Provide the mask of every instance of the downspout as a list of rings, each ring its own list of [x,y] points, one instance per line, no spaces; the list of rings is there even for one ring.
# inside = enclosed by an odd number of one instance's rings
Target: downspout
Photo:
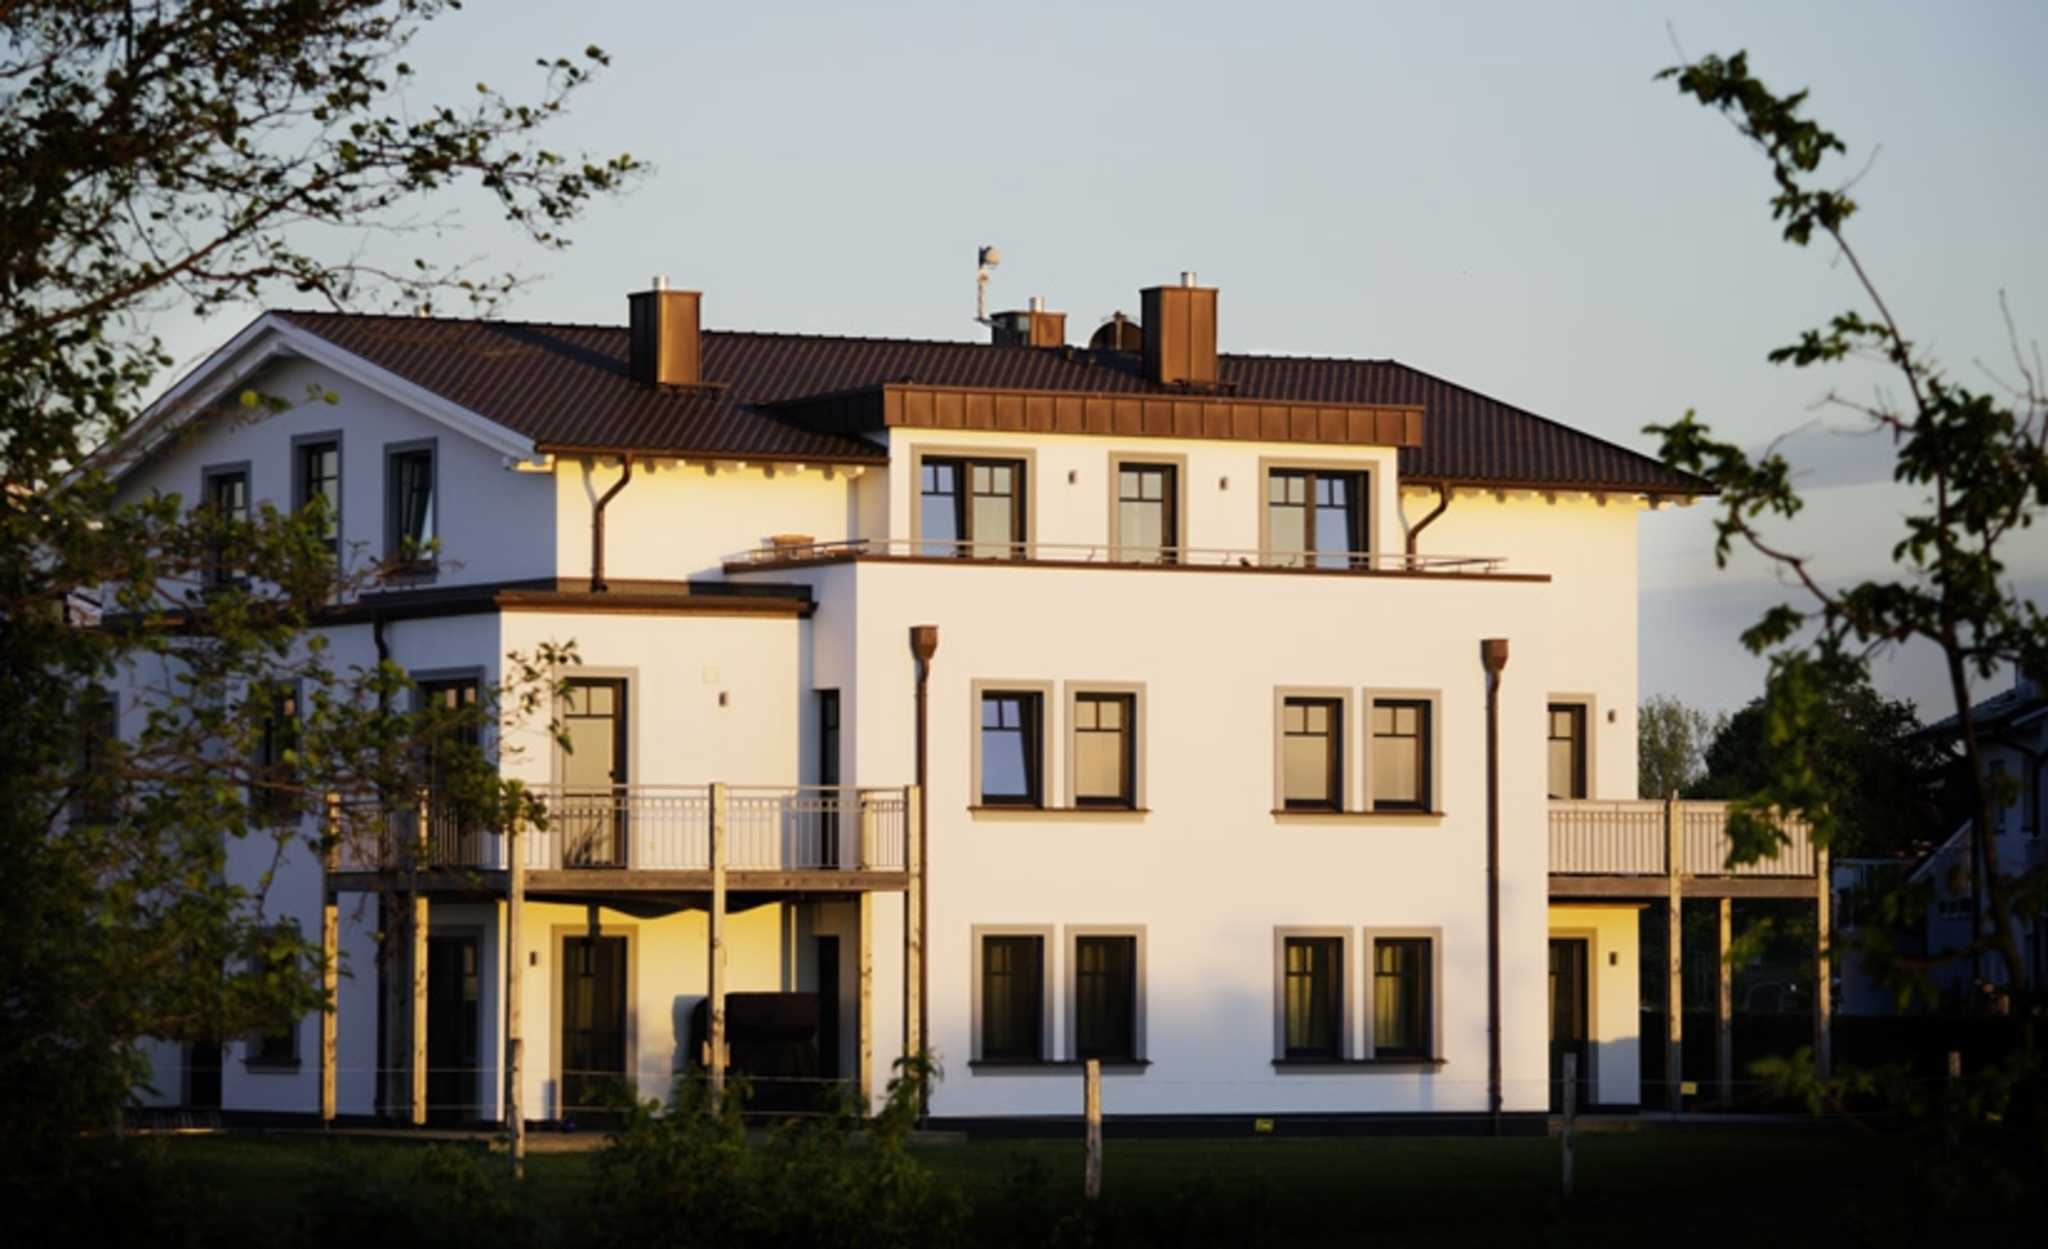
[[[1509,650],[1507,638],[1483,639],[1481,653],[1486,675],[1486,816],[1487,838],[1486,853],[1488,1040],[1488,1101],[1491,1135],[1501,1136],[1503,1097],[1499,887],[1500,857],[1499,744],[1499,689]]]
[[[634,455],[629,452],[622,455],[623,474],[595,503],[592,520],[592,535],[593,545],[591,561],[590,593],[601,593],[609,590],[605,578],[605,524],[606,508],[613,499],[632,479],[634,468]]]
[[[1451,486],[1447,483],[1437,483],[1436,488],[1438,495],[1438,504],[1425,517],[1408,530],[1406,538],[1406,566],[1411,571],[1417,567],[1418,545],[1420,534],[1447,510],[1452,496]]]
[[[932,661],[938,645],[938,628],[932,625],[912,626],[910,633],[911,646],[917,663],[915,715],[915,776],[920,795],[918,828],[913,833],[918,838],[920,879],[918,896],[919,962],[918,1034],[921,1047],[927,1052],[932,1048],[929,1027],[929,950],[931,942],[929,926],[930,866],[928,828],[931,799],[927,786],[928,768],[928,685]],[[928,1116],[928,1083],[920,1092],[920,1117]]]

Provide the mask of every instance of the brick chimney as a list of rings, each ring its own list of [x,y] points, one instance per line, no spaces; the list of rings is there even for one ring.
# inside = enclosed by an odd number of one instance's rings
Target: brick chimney
[[[1065,345],[1065,313],[1048,311],[1041,297],[1033,297],[1027,310],[995,313],[989,320],[992,345],[1003,346],[1057,347]]]
[[[686,386],[700,384],[700,292],[669,289],[665,276],[655,276],[651,289],[630,294],[629,372],[635,380],[648,385]]]
[[[1179,286],[1148,287],[1142,290],[1143,360],[1145,376],[1154,382],[1170,385],[1187,385],[1197,388],[1212,386],[1218,381],[1217,318],[1217,288],[1196,286],[1194,272],[1183,272]]]

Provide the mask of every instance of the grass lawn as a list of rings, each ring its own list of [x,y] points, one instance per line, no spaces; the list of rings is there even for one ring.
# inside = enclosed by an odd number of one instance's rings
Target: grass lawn
[[[1919,1215],[1924,1167],[1908,1140],[1801,1127],[1661,1128],[1647,1123],[1636,1130],[1587,1133],[1579,1140],[1577,1193],[1567,1201],[1558,1192],[1559,1154],[1555,1140],[1371,1139],[1110,1140],[1106,1146],[1104,1197],[1091,1237],[1098,1244],[1339,1245],[1361,1244],[1627,1246],[1800,1244],[1909,1245],[1930,1222],[1944,1242],[1966,1229],[1952,1209],[1932,1220]],[[243,1136],[168,1139],[164,1155],[178,1183],[227,1197],[240,1219],[289,1221],[338,1171],[375,1171],[419,1147],[383,1141]],[[1080,1160],[1076,1143],[985,1141],[916,1149],[918,1159],[969,1199],[977,1243],[1041,1244],[1073,1237],[1059,1225],[1078,1204]],[[593,1154],[547,1153],[531,1156],[526,1191],[545,1230],[603,1218]]]

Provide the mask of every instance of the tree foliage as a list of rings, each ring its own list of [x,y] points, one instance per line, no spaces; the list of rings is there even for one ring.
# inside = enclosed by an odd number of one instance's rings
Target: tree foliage
[[[1707,750],[1716,733],[1725,725],[1725,717],[1713,718],[1669,695],[1657,695],[1643,701],[1638,712],[1639,797],[1660,798],[1689,793],[1704,773]]]
[[[260,880],[229,880],[226,847],[242,841],[327,849],[344,836],[382,836],[430,777],[459,820],[494,829],[537,813],[485,756],[497,716],[542,709],[567,647],[511,659],[505,681],[472,708],[415,707],[405,673],[389,662],[340,664],[314,628],[333,604],[379,585],[388,569],[328,545],[323,514],[217,514],[174,496],[125,498],[117,462],[92,452],[130,432],[168,360],[152,325],[169,312],[208,312],[279,292],[345,307],[375,297],[416,309],[448,296],[487,304],[511,283],[432,258],[386,268],[367,259],[365,236],[416,228],[436,192],[473,185],[541,248],[562,247],[561,229],[595,195],[620,189],[638,169],[631,157],[562,156],[537,140],[605,56],[542,61],[537,98],[523,103],[480,84],[470,101],[440,104],[412,98],[403,52],[421,24],[457,7],[451,0],[0,0],[0,534],[0,1017],[0,1118],[17,1161],[106,1118],[142,1074],[139,1038],[208,1041],[278,1027],[320,1001],[317,937],[279,924]],[[162,412],[166,425],[262,419],[290,402],[250,389],[216,413]],[[347,821],[323,819],[327,793],[347,795]]]
[[[1771,213],[1789,244],[1830,243],[1855,279],[1862,302],[1770,353],[1771,362],[1802,368],[1865,360],[1887,372],[1895,389],[1864,401],[1829,396],[1892,443],[1894,481],[1918,498],[1903,511],[1889,574],[1846,582],[1829,579],[1779,534],[1805,508],[1787,461],[1774,447],[1757,455],[1720,439],[1691,412],[1670,425],[1652,426],[1667,464],[1705,476],[1717,489],[1716,555],[1723,565],[1738,547],[1763,557],[1799,587],[1800,600],[1775,607],[1744,634],[1746,646],[1773,656],[1761,729],[1772,771],[1736,820],[1737,851],[1748,858],[1766,853],[1781,838],[1765,815],[1772,808],[1804,812],[1822,846],[1841,841],[1852,802],[1821,734],[1831,692],[1879,651],[1909,643],[1929,645],[1939,655],[1957,722],[1967,809],[1978,828],[1991,828],[1994,797],[1972,708],[1971,679],[1989,679],[2010,664],[2033,673],[2048,671],[2048,620],[2008,575],[2007,557],[2048,506],[2048,397],[2040,357],[2011,336],[2011,373],[1979,389],[1955,378],[1908,334],[1846,232],[1857,206],[1845,187],[1822,183],[1822,165],[1848,149],[1842,139],[1807,116],[1805,91],[1778,95],[1751,73],[1745,53],[1672,67],[1660,75],[1701,105],[1725,116],[1763,156],[1772,177]],[[2014,918],[2018,905],[2041,890],[2041,875],[2000,868],[1994,839],[1986,838],[1988,923],[1970,949],[1996,950],[2012,968],[2023,965]]]

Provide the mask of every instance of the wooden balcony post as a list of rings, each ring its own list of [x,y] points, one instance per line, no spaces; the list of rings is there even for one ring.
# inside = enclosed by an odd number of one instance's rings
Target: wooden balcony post
[[[1734,1075],[1732,1009],[1732,968],[1730,964],[1730,952],[1732,941],[1732,899],[1724,897],[1717,899],[1718,920],[1716,1021],[1717,1025],[1717,1076],[1721,1103],[1726,1107],[1734,1104]]]
[[[523,1101],[523,975],[522,911],[524,906],[525,876],[518,821],[514,820],[505,837],[507,860],[507,915],[504,947],[505,953],[505,1114],[510,1136],[509,1149],[514,1179],[523,1179],[526,1140]]]
[[[1823,1079],[1831,1077],[1832,1065],[1832,970],[1831,947],[1832,930],[1831,857],[1828,848],[1822,847],[1815,850],[1816,876],[1816,917],[1817,967],[1814,994],[1814,1048],[1816,1072]]]
[[[429,901],[426,895],[415,890],[412,898],[411,919],[411,1027],[410,1084],[410,1115],[413,1126],[424,1126],[427,1115],[427,1044],[428,1014],[427,989],[429,918]]]
[[[904,1055],[914,1058],[924,1051],[926,1042],[920,1031],[923,1017],[921,996],[924,949],[922,858],[920,840],[915,834],[921,814],[922,796],[918,786],[910,786],[905,789],[906,847],[907,886],[904,896]]]
[[[1682,885],[1683,863],[1682,824],[1679,799],[1674,795],[1666,799],[1664,808],[1667,911],[1667,932],[1666,1003],[1667,1025],[1666,1064],[1668,1108],[1675,1113],[1683,1109],[1683,997],[1682,974],[1683,948],[1683,900]]]
[[[341,809],[339,793],[330,792],[325,795],[325,845],[323,851],[322,927],[323,985],[324,1001],[321,1022],[320,1115],[323,1126],[331,1126],[337,1115],[338,983],[338,899],[334,891],[333,876],[338,871],[341,828]]]
[[[857,894],[859,932],[857,957],[858,989],[856,1077],[864,1116],[872,1112],[874,1092],[873,1063],[873,988],[874,954],[873,919],[874,897],[871,891],[863,889]]]
[[[728,788],[724,783],[713,783],[710,788],[710,863],[712,887],[708,921],[707,1067],[711,1114],[718,1114],[724,1100],[727,1065],[726,1025],[725,948]]]

